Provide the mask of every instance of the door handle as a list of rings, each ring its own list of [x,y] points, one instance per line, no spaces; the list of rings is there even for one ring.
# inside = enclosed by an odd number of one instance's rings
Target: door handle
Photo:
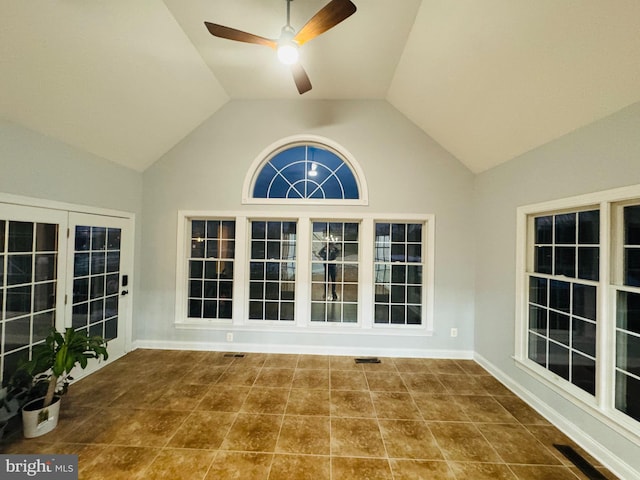
[[[124,296],[128,295],[129,291],[128,293],[128,290],[123,290],[121,293],[122,296]]]

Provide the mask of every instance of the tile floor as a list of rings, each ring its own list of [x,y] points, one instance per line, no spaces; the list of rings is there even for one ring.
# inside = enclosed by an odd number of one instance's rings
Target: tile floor
[[[18,427],[0,445],[4,453],[39,453],[78,454],[80,479],[263,480],[465,479],[575,480],[587,478],[553,447],[554,443],[570,444],[594,463],[607,479],[616,478],[473,361],[382,358],[380,364],[356,364],[353,357],[298,355],[248,354],[242,359],[215,352],[136,350],[75,384],[63,399],[60,423],[53,432],[35,439],[23,439]]]

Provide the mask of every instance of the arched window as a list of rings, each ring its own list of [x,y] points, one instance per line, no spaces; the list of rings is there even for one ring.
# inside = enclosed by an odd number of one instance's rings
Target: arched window
[[[244,199],[246,203],[279,202],[324,203],[343,203],[366,204],[366,191],[354,160],[339,147],[332,146],[324,139],[320,141],[316,139],[290,139],[271,147],[258,158],[248,176],[249,182],[245,182],[245,194]]]

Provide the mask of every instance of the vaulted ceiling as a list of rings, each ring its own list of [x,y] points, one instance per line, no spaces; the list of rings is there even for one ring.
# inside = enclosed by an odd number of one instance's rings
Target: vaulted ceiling
[[[99,156],[142,172],[230,99],[385,99],[472,170],[481,172],[640,100],[640,1],[627,0],[353,0],[359,10],[344,22],[301,47],[301,59],[314,87],[301,97],[296,91],[289,68],[278,63],[271,49],[212,37],[202,23],[206,20],[275,39],[286,22],[286,0],[0,0],[0,117]],[[329,0],[294,0],[291,5],[291,25],[298,29]]]

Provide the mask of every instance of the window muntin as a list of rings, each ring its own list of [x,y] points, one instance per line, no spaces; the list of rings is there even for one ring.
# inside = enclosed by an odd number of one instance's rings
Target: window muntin
[[[622,254],[618,261],[621,265],[622,279],[623,285],[616,287],[616,315],[615,408],[640,422],[640,287],[640,241],[640,205],[630,205],[622,207],[622,215],[623,219],[622,228]]]
[[[218,319],[231,319],[233,306],[233,281],[235,250],[235,220],[213,219],[191,221],[190,244],[190,257],[188,261],[188,310],[187,314],[189,318]]]
[[[250,227],[250,270],[249,293],[249,320],[268,320],[295,321],[295,291],[296,269],[297,225],[296,221],[273,221],[253,220]]]
[[[311,300],[311,322],[319,322],[357,323],[358,319],[359,239],[359,223],[353,222],[321,222],[317,221],[312,223],[312,250],[313,254],[311,266],[312,289]]]
[[[379,222],[375,224],[374,285],[375,293],[374,320],[376,324],[415,325],[422,325],[423,271],[423,223],[403,223]]]
[[[74,238],[74,259],[73,282],[72,315],[72,325],[74,329],[82,331],[90,335],[98,335],[110,340],[118,337],[118,311],[120,275],[121,229],[92,226],[83,226],[79,225],[75,227]]]
[[[16,369],[19,360],[29,353],[31,346],[43,340],[55,324],[56,314],[56,289],[59,251],[58,238],[59,225],[55,224],[5,220],[0,219],[0,333],[2,362],[4,378]]]
[[[595,396],[596,382],[597,281],[599,277],[599,210],[587,210],[532,217],[533,260],[528,277],[528,358],[590,394]]]
[[[360,198],[358,183],[354,174],[348,164],[337,153],[325,146],[313,143],[290,146],[276,153],[265,162],[257,175],[253,186],[252,197],[259,199],[301,199],[324,200],[330,199],[353,200]]]

